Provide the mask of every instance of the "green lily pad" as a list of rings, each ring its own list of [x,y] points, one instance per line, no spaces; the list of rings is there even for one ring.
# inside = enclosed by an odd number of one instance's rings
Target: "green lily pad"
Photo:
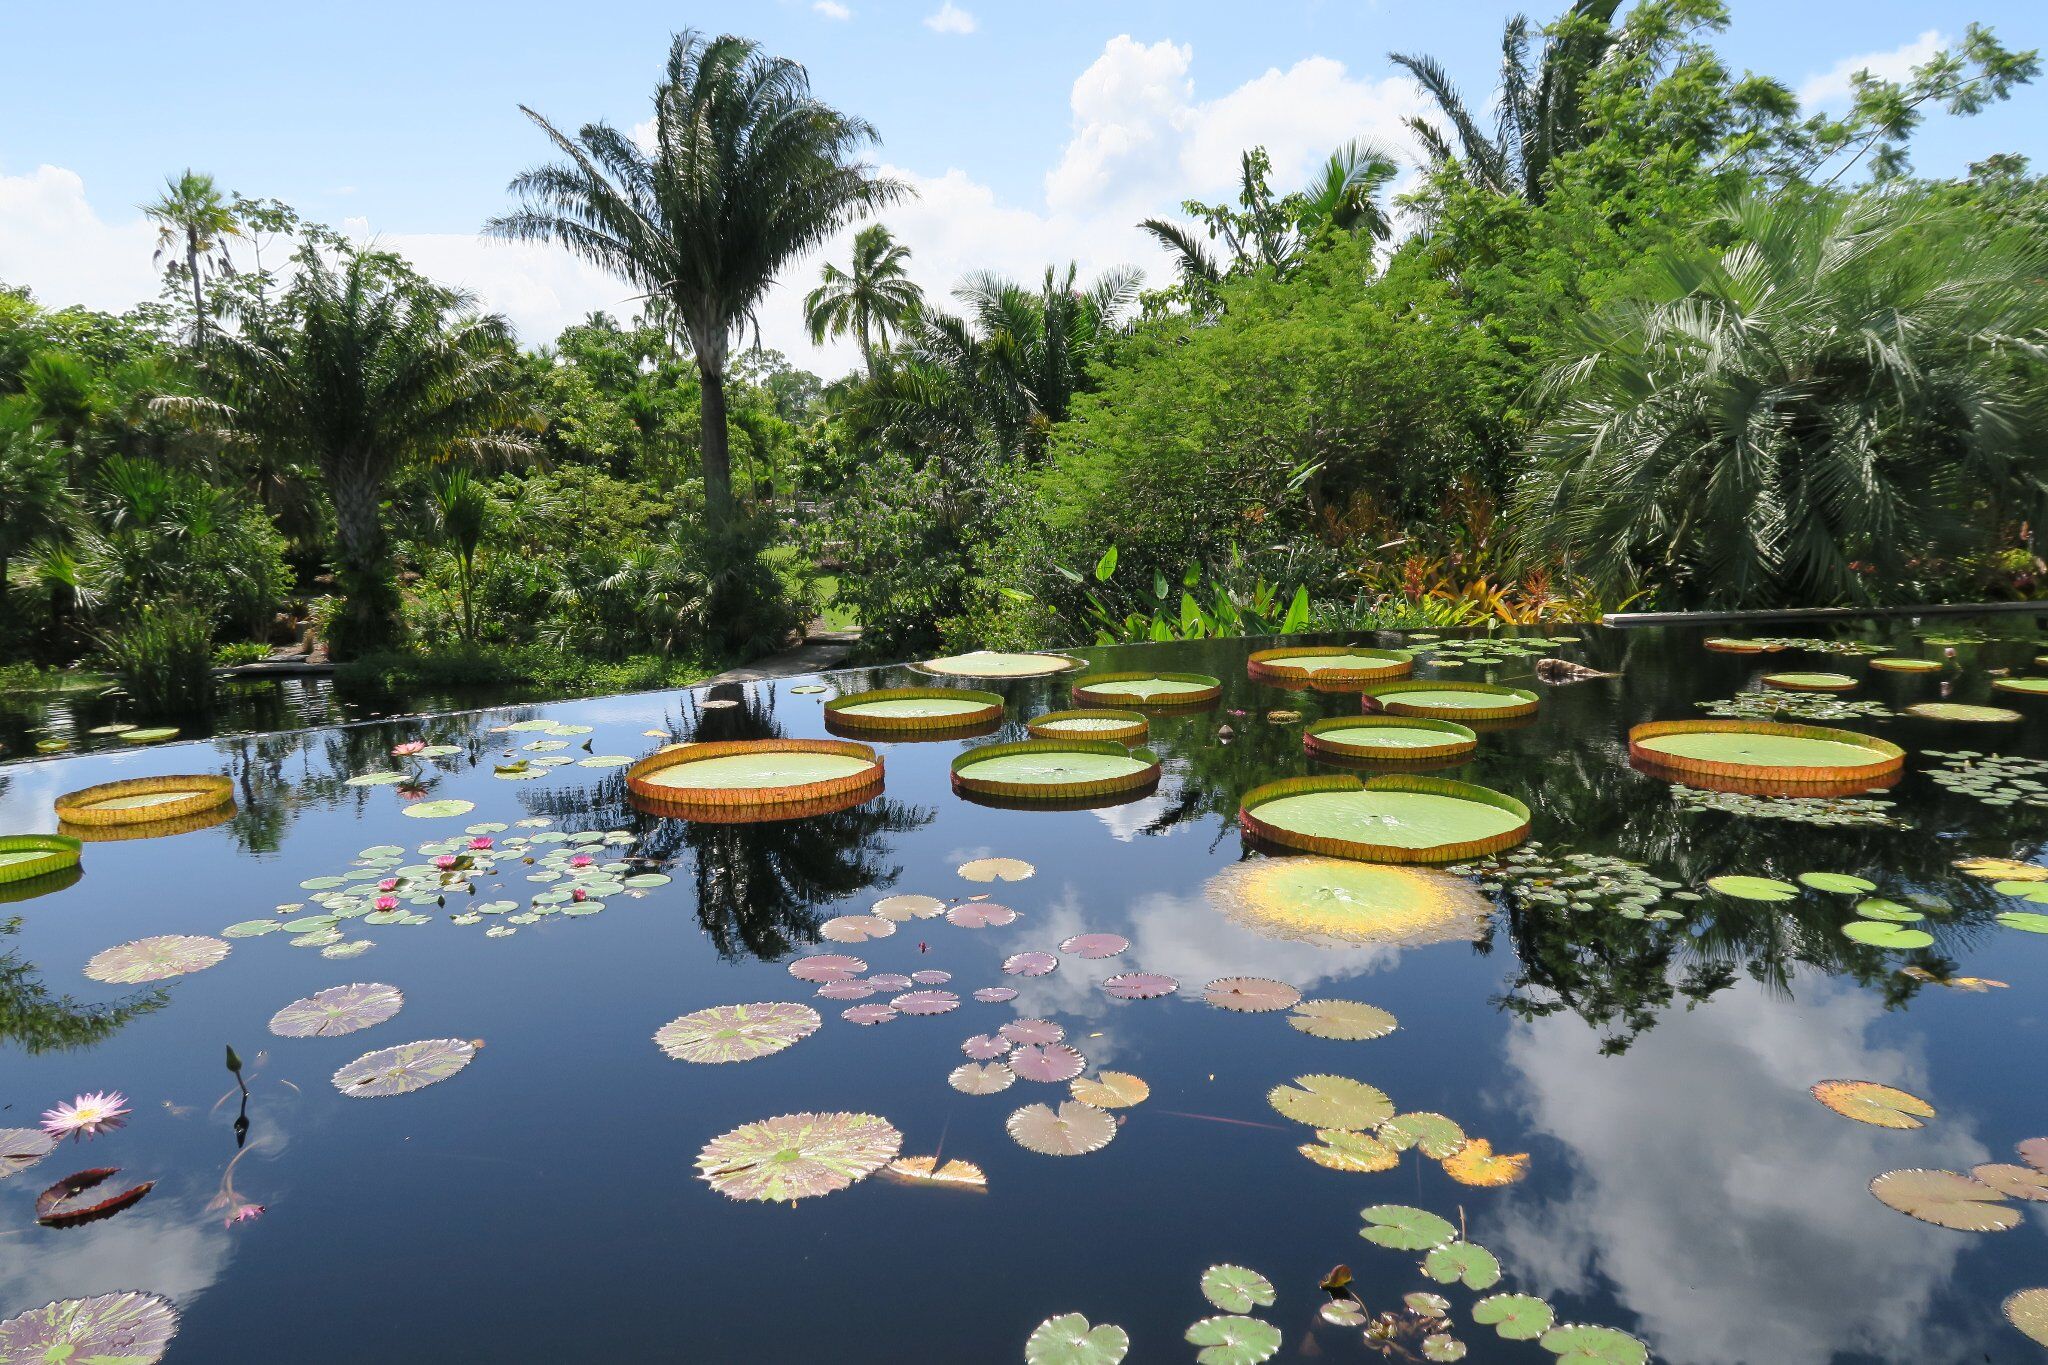
[[[1414,1147],[1433,1159],[1441,1160],[1456,1155],[1467,1143],[1466,1134],[1456,1122],[1443,1115],[1429,1112],[1398,1114],[1381,1125],[1377,1133],[1379,1140],[1392,1150],[1401,1151]]]
[[[1902,924],[1916,923],[1926,919],[1924,913],[1902,903],[1885,898],[1873,897],[1859,901],[1855,908],[1858,915],[1866,919]]]
[[[1844,874],[1817,872],[1799,873],[1797,880],[1808,888],[1825,892],[1844,894],[1859,894],[1876,890],[1875,884],[1862,878]]]
[[[1721,894],[1740,899],[1771,902],[1792,899],[1797,893],[1797,886],[1771,878],[1736,875],[1725,875],[1709,879],[1706,884],[1711,889]]]
[[[1025,1345],[1026,1365],[1118,1365],[1128,1354],[1129,1338],[1123,1329],[1111,1324],[1091,1325],[1082,1314],[1072,1313],[1044,1321],[1032,1332]]]
[[[1200,1365],[1259,1365],[1277,1354],[1282,1343],[1282,1334],[1278,1328],[1257,1319],[1239,1316],[1219,1316],[1198,1321],[1187,1330],[1185,1338],[1189,1343],[1202,1347],[1196,1358]]]
[[[403,814],[415,818],[437,818],[463,815],[474,809],[474,802],[457,799],[441,799],[416,803],[403,807]]]
[[[281,922],[273,920],[248,920],[228,927],[222,931],[222,938],[238,938],[253,937],[275,932],[283,928]]]
[[[1443,1333],[1432,1333],[1424,1338],[1421,1344],[1422,1359],[1433,1364],[1460,1361],[1467,1355],[1467,1348],[1463,1342]]]
[[[1996,882],[1992,888],[1998,894],[2041,903],[2048,903],[2048,882],[2011,880]]]
[[[1471,1311],[1474,1322],[1493,1326],[1501,1337],[1512,1340],[1536,1340],[1552,1327],[1555,1321],[1554,1312],[1545,1301],[1525,1294],[1499,1294],[1482,1299],[1473,1304]]]
[[[1427,1276],[1438,1283],[1461,1283],[1472,1290],[1485,1290],[1499,1282],[1501,1271],[1498,1259],[1484,1247],[1468,1242],[1455,1242],[1431,1250],[1424,1260],[1422,1269]]]
[[[1245,1267],[1219,1263],[1203,1273],[1200,1284],[1203,1295],[1211,1304],[1227,1313],[1246,1313],[1256,1306],[1271,1306],[1275,1300],[1274,1286],[1262,1275]]]
[[[1842,926],[1842,934],[1857,942],[1889,949],[1908,950],[1932,946],[1933,936],[1923,931],[1881,921],[1858,919]],[[2043,921],[2044,931],[2048,931],[2048,916],[2034,916]]]
[[[1359,1235],[1378,1245],[1401,1250],[1428,1251],[1457,1240],[1457,1229],[1450,1222],[1426,1210],[1401,1205],[1376,1205],[1360,1211],[1366,1225]]]
[[[404,772],[389,770],[380,770],[364,773],[347,779],[345,785],[355,787],[396,784],[407,780],[410,775]]]
[[[175,727],[152,727],[127,730],[120,734],[120,739],[125,742],[139,744],[156,742],[176,737],[181,732]]]
[[[1645,1365],[1649,1358],[1648,1347],[1635,1337],[1608,1327],[1591,1325],[1561,1325],[1544,1332],[1538,1344],[1560,1357],[1557,1365]]]
[[[2030,912],[2013,911],[1998,914],[1995,918],[1997,923],[2005,927],[2032,933],[2048,933],[2048,914]]]
[[[1291,1084],[1275,1087],[1268,1095],[1269,1104],[1284,1116],[1315,1128],[1360,1131],[1375,1127],[1393,1115],[1393,1103],[1382,1091],[1365,1083],[1341,1076],[1319,1074],[1296,1077]]]

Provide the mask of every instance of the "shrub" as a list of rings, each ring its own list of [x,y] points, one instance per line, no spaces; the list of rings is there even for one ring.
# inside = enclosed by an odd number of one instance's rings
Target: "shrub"
[[[150,714],[186,714],[204,710],[214,698],[214,685],[211,623],[208,612],[179,602],[145,605],[130,622],[103,635],[100,644],[107,666],[139,709]]]

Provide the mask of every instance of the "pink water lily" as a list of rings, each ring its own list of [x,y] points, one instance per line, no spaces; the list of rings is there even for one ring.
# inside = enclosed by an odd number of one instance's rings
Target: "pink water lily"
[[[239,1202],[228,1214],[224,1220],[224,1226],[231,1226],[237,1223],[251,1221],[263,1215],[265,1208],[263,1204],[251,1202]]]
[[[433,865],[443,871],[452,870],[458,865],[459,859],[453,855],[444,854],[436,856],[433,860]]]
[[[382,879],[378,884],[378,889],[383,892],[390,892],[395,891],[398,885],[398,879],[394,878]]]
[[[382,895],[375,900],[374,905],[378,911],[392,911],[398,908],[399,902],[395,896],[387,895]]]
[[[571,896],[574,902],[581,903],[587,900],[587,892],[581,888],[572,889]]]
[[[427,747],[424,741],[409,741],[395,745],[391,750],[392,755],[398,757],[407,757],[419,754]]]
[[[92,1137],[103,1131],[123,1126],[125,1116],[130,1113],[124,1095],[119,1092],[96,1092],[78,1095],[70,1104],[60,1103],[44,1113],[41,1125],[44,1132],[53,1139]]]
[[[571,858],[570,866],[580,868],[592,865],[595,860],[588,854],[579,854]]]
[[[485,836],[472,837],[467,846],[472,850],[479,851],[490,850],[493,846],[493,840]]]

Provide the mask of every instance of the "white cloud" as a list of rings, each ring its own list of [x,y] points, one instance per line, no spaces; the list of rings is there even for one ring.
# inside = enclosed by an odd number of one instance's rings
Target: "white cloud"
[[[1746,981],[1695,1012],[1669,1012],[1622,1057],[1601,1056],[1599,1035],[1568,1012],[1512,1027],[1505,1051],[1528,1127],[1557,1143],[1570,1170],[1554,1174],[1549,1198],[1511,1198],[1473,1232],[1498,1252],[1527,1293],[1613,1298],[1637,1319],[1657,1358],[1681,1365],[1736,1361],[1826,1365],[1840,1354],[1899,1361],[1979,1359],[1984,1343],[1959,1338],[1938,1311],[1967,1239],[1902,1218],[1868,1194],[1870,1178],[1897,1166],[1967,1168],[1989,1158],[1967,1115],[1946,1112],[1902,1154],[1897,1134],[1843,1120],[1813,1101],[1807,1087],[1828,1076],[1872,1079],[1928,1094],[1927,1066],[1918,1052],[1877,1045],[1871,1035],[1886,1031],[1883,1006],[1873,994],[1810,975],[1794,981],[1795,1001]]]
[[[853,11],[846,5],[835,0],[816,0],[812,7],[815,12],[828,19],[841,22],[850,20],[853,16]]]
[[[1854,76],[1861,71],[1881,79],[1903,80],[1909,76],[1913,68],[1924,63],[1946,44],[1946,38],[1937,30],[1929,29],[1913,40],[1895,49],[1845,57],[1825,72],[1810,76],[1798,87],[1797,97],[1803,106],[1823,106],[1848,104],[1854,92]]]
[[[939,9],[922,20],[926,27],[936,32],[948,34],[964,35],[974,33],[979,25],[971,13],[956,6],[951,0],[947,0]]]
[[[1138,265],[1158,279],[1166,268],[1161,252],[1135,225],[1145,216],[1173,215],[1181,199],[1229,197],[1242,149],[1263,143],[1273,158],[1276,188],[1297,186],[1336,145],[1360,137],[1406,147],[1402,118],[1424,108],[1419,93],[1407,79],[1359,80],[1331,59],[1312,57],[1204,101],[1198,96],[1189,46],[1114,38],[1072,85],[1072,132],[1064,145],[1050,150],[1042,200],[1008,203],[967,171],[881,167],[917,190],[917,197],[886,211],[881,218],[912,251],[912,273],[930,297],[943,302],[965,273],[984,268],[1036,283],[1046,266],[1076,262],[1085,278],[1119,265]],[[46,166],[30,176],[0,177],[0,280],[30,285],[47,302],[119,309],[156,295],[152,229],[134,211],[101,217],[76,173]],[[352,220],[348,229],[406,254],[430,277],[470,288],[514,322],[525,345],[537,346],[599,308],[626,318],[637,309],[636,290],[554,247],[493,242],[467,233],[409,233],[402,222]],[[790,265],[759,311],[762,341],[821,374],[838,375],[858,364],[857,348],[843,340],[812,348],[800,304],[825,259],[848,260],[853,227],[812,255]],[[652,123],[632,129],[644,143]]]

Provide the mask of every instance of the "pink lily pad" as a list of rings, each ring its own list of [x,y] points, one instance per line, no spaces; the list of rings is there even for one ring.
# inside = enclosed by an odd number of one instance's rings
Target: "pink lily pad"
[[[0,1129],[0,1181],[29,1169],[51,1154],[57,1140],[37,1127],[16,1129]]]
[[[840,1014],[842,1018],[857,1025],[870,1026],[893,1020],[897,1017],[897,1011],[889,1005],[880,1003],[868,1003],[849,1007]]]
[[[1159,998],[1175,993],[1179,987],[1179,980],[1167,975],[1148,972],[1131,972],[1108,977],[1101,985],[1105,993],[1117,999],[1140,1000]]]
[[[892,1007],[903,1014],[917,1016],[932,1016],[947,1013],[959,1007],[960,999],[955,993],[937,990],[912,991],[895,997],[889,1002]]]
[[[1058,968],[1058,958],[1052,954],[1038,951],[1028,951],[1012,955],[1002,963],[1002,970],[1005,974],[1028,977],[1037,977],[1049,974]]]
[[[998,1030],[1001,1036],[1016,1044],[1047,1044],[1061,1042],[1065,1036],[1064,1029],[1058,1024],[1039,1019],[1018,1019],[1002,1025]]]
[[[906,990],[914,984],[909,976],[890,973],[873,974],[867,979],[879,990],[895,992]]]
[[[1011,908],[991,902],[967,902],[955,905],[945,913],[948,921],[958,927],[973,929],[1006,926],[1018,918],[1017,912]]]
[[[868,964],[859,958],[840,954],[816,954],[792,960],[787,969],[792,976],[802,980],[817,982],[843,980],[866,971]]]
[[[911,973],[911,980],[919,985],[933,986],[947,984],[952,978],[952,974],[948,971],[933,969],[927,969]]]
[[[1119,934],[1106,933],[1087,933],[1073,936],[1060,943],[1060,950],[1071,955],[1089,959],[1101,959],[1118,955],[1130,947],[1129,941]]]
[[[1009,1067],[1020,1079],[1046,1083],[1063,1083],[1081,1074],[1087,1062],[1077,1050],[1063,1044],[1055,1044],[1027,1045],[1016,1050],[1008,1060]]]
[[[1003,1003],[1016,999],[1019,993],[1015,988],[1003,986],[980,988],[974,992],[974,998],[979,1002],[987,1004]]]
[[[986,1063],[966,1063],[954,1069],[948,1076],[948,1084],[964,1094],[977,1095],[994,1094],[1009,1088],[1015,1079],[1014,1073],[1002,1062],[991,1061]]]
[[[144,938],[103,950],[90,959],[84,970],[86,977],[108,984],[136,984],[190,974],[216,965],[228,955],[232,945],[223,940],[206,936],[182,935],[163,935]]]
[[[969,1058],[976,1061],[989,1061],[1003,1056],[1011,1050],[1012,1043],[996,1034],[983,1034],[970,1037],[963,1042],[962,1051]]]
[[[283,1037],[321,1037],[345,1035],[386,1021],[398,1014],[405,1000],[398,988],[380,983],[356,983],[327,988],[286,1005],[270,1018],[270,1032]]]
[[[816,995],[821,998],[836,1000],[853,1000],[865,998],[876,993],[878,987],[870,980],[850,978],[845,980],[829,981],[819,986]]]
[[[820,926],[819,933],[822,938],[838,943],[858,943],[890,936],[896,932],[896,923],[888,918],[872,915],[848,915],[830,919]]]
[[[1290,1009],[1302,999],[1299,990],[1290,984],[1271,979],[1254,977],[1230,977],[1212,981],[1204,989],[1204,998],[1213,1005],[1237,1012],[1269,1012]]]
[[[748,1124],[713,1139],[701,1152],[697,1162],[701,1177],[729,1198],[781,1202],[827,1194],[845,1188],[879,1170],[900,1153],[902,1134],[878,1116],[856,1113],[805,1113],[782,1116]]]
[[[334,1072],[332,1082],[345,1096],[371,1098],[407,1094],[450,1078],[465,1068],[476,1055],[476,1047],[467,1041],[452,1039],[428,1039],[368,1053]]]
[[[780,1052],[814,1033],[822,1022],[816,1011],[802,1004],[775,1002],[712,1007],[679,1017],[656,1032],[654,1040],[664,1053],[676,1060],[699,1063],[726,1063],[754,1059]]]

